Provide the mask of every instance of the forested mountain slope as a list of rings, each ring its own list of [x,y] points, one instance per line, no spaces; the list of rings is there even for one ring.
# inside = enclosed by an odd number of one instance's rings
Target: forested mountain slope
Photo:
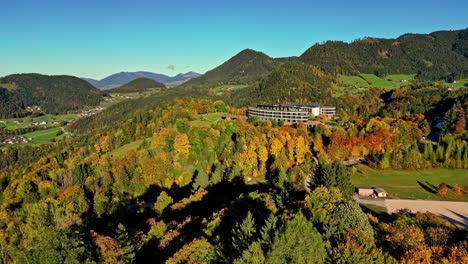
[[[51,114],[57,114],[64,113],[70,110],[75,110],[80,109],[85,106],[98,105],[104,93],[85,81],[72,76],[51,76],[36,74],[15,74],[0,78],[0,118],[4,118],[24,116],[26,106],[39,106],[43,112]]]
[[[249,49],[247,49],[242,51],[221,65],[207,72],[203,75],[187,82],[183,85],[209,85],[232,84],[251,84],[260,80],[283,62],[289,60],[286,58],[274,59],[261,52],[259,52]]]
[[[382,76],[389,74],[417,74],[417,78],[425,80],[435,80],[444,79],[449,80],[468,76],[468,58],[467,54],[468,44],[468,29],[456,31],[440,31],[429,34],[406,34],[394,39],[364,38],[348,44],[341,41],[328,41],[322,44],[317,44],[311,47],[300,56],[300,60],[316,67],[328,73],[352,74],[361,73],[370,73]]]
[[[166,88],[165,85],[152,79],[142,77],[129,82],[121,86],[107,90],[107,92],[127,93],[136,92],[142,92],[148,89],[149,88]]]

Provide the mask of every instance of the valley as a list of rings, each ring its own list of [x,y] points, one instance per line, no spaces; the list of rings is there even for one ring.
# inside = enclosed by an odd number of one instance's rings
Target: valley
[[[120,72],[99,80],[64,75],[14,74],[0,78],[0,212],[0,263],[164,263],[169,264],[192,263],[276,264],[297,263],[466,263],[468,254],[467,228],[468,178],[468,29],[438,31],[427,34],[406,34],[393,38],[364,38],[351,41],[326,41],[314,44],[297,56],[275,58],[259,51],[244,49],[201,75],[193,72],[171,76],[149,72]],[[142,61],[163,69],[148,53]],[[165,72],[173,72],[176,66],[170,63]]]

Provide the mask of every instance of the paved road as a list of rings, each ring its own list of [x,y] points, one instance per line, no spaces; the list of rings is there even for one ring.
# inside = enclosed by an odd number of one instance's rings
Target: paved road
[[[374,199],[376,200],[361,199],[356,196],[352,196],[358,203],[374,205],[386,208],[388,213],[394,213],[401,209],[408,209],[415,213],[419,211],[424,212],[428,211],[445,219],[446,219],[452,223],[461,225],[468,228],[468,202],[453,202],[445,201],[423,200],[416,200],[394,199]]]

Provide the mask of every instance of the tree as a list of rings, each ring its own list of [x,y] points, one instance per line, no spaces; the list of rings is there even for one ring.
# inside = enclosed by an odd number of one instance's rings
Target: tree
[[[361,232],[373,241],[374,232],[372,227],[369,222],[367,217],[357,203],[353,201],[349,201],[339,205],[333,210],[332,215],[336,222],[343,226],[345,228],[349,228],[357,232]]]
[[[166,264],[180,264],[185,263],[190,264],[207,263],[207,264],[211,263],[215,263],[216,258],[215,247],[208,242],[205,237],[200,237],[202,238],[195,239],[190,243],[185,245],[170,258],[166,262]]]
[[[268,255],[266,263],[277,264],[313,264],[324,263],[326,252],[320,233],[314,228],[312,223],[307,220],[301,213],[298,213],[291,222],[287,223],[283,229],[277,232],[270,252]]]
[[[241,257],[237,259],[235,259],[233,263],[236,264],[264,264],[265,262],[265,256],[260,243],[258,242],[253,242],[247,249],[243,251]]]
[[[172,197],[168,195],[165,191],[162,191],[158,197],[154,205],[154,209],[158,215],[159,216],[161,216],[164,209],[173,202],[173,201]]]
[[[454,184],[452,190],[452,192],[456,195],[461,195],[461,189],[459,185],[458,184]]]
[[[185,154],[189,153],[190,147],[191,147],[190,144],[187,134],[183,133],[177,135],[174,140],[174,152],[177,154]]]
[[[239,255],[248,247],[250,243],[252,238],[256,232],[255,223],[252,213],[249,210],[246,217],[241,224],[237,224],[236,226],[232,231],[232,246],[234,250],[235,255]]]
[[[323,185],[329,187],[336,187],[340,189],[345,197],[349,197],[349,194],[352,188],[352,185],[350,179],[350,170],[344,165],[342,165],[339,161],[335,161],[330,164],[322,164],[317,168],[313,182],[316,187]]]
[[[443,196],[447,195],[449,189],[448,188],[447,184],[444,182],[442,182],[438,187],[437,191],[439,195]]]

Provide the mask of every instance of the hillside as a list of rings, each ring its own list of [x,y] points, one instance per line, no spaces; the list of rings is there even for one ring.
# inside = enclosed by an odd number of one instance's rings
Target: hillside
[[[81,78],[90,83],[96,87],[103,90],[110,89],[119,86],[123,85],[138,78],[146,78],[154,80],[161,83],[168,84],[174,84],[172,85],[166,85],[171,87],[182,83],[190,79],[200,76],[200,74],[193,72],[182,73],[172,77],[163,74],[159,74],[150,72],[138,71],[140,72],[122,72],[111,75],[100,80],[98,80],[87,78]]]
[[[65,113],[70,110],[74,110],[79,109],[85,106],[96,105],[100,102],[103,92],[97,89],[87,82],[72,76],[51,76],[36,74],[15,74],[0,78],[0,117],[3,118],[23,116],[27,114],[25,110],[26,106],[39,106],[43,112],[51,114]]]
[[[138,78],[128,83],[118,87],[107,90],[107,92],[126,93],[137,92],[141,92],[146,90],[149,88],[165,88],[167,87],[163,84],[154,80],[146,78]]]
[[[274,104],[286,101],[298,101],[321,102],[325,102],[331,99],[331,94],[330,77],[314,67],[304,64],[296,62],[288,62],[275,69],[269,74],[256,86],[250,88],[240,89],[233,92],[228,101],[234,105],[245,106],[254,105],[258,103],[270,103]]]
[[[247,49],[242,51],[221,65],[199,77],[186,82],[186,85],[210,85],[233,84],[251,84],[260,80],[283,62],[288,60],[288,58],[275,59],[268,56],[266,54],[249,49]]]
[[[424,80],[451,80],[468,76],[468,29],[456,31],[441,31],[428,34],[406,34],[394,39],[388,39],[368,38],[357,40],[349,44],[341,41],[328,41],[322,44],[317,44],[311,47],[300,56],[300,60],[317,67],[323,71],[330,73],[335,73],[347,75],[353,75],[359,73],[370,73],[382,76],[389,74],[417,74],[416,78]]]

